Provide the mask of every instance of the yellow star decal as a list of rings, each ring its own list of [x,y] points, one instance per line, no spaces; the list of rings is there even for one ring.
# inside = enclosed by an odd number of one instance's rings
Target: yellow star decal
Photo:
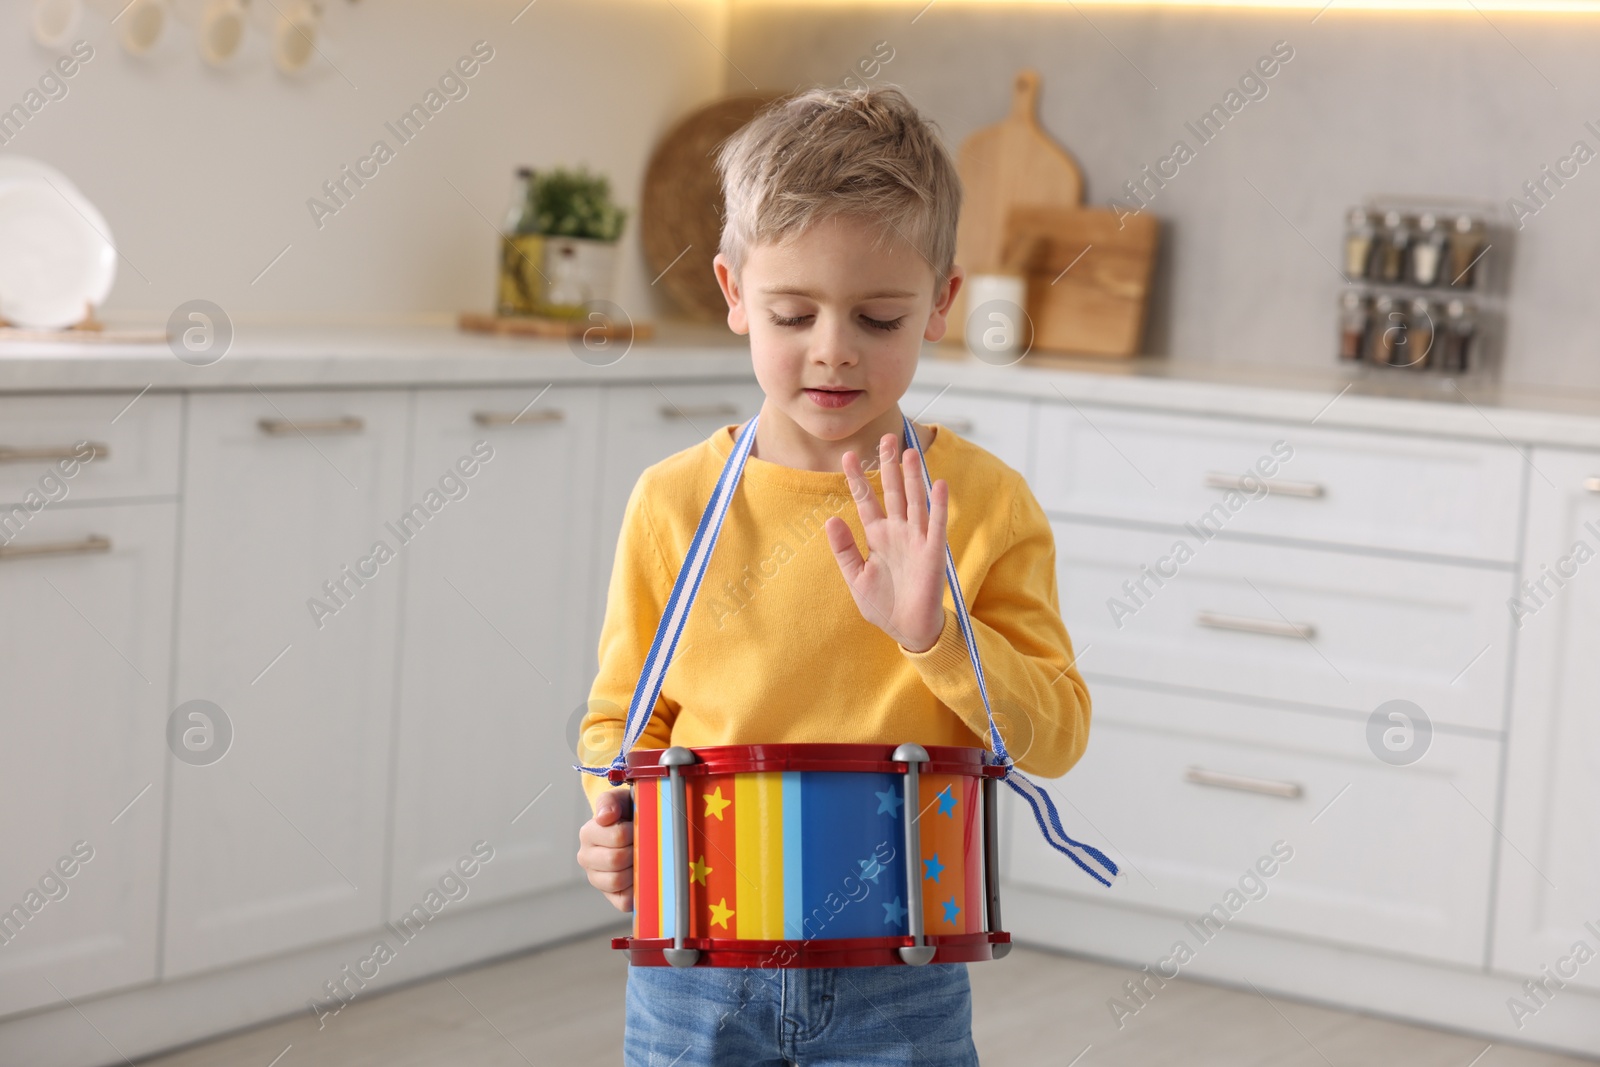
[[[706,865],[704,854],[699,859],[699,860],[692,864],[690,870],[692,880],[697,882],[702,885],[706,885],[706,876],[714,870]]]
[[[713,925],[720,925],[727,930],[727,920],[734,915],[734,911],[726,907],[726,899],[724,896],[719,903],[711,905],[711,921]]]
[[[723,810],[733,802],[729,799],[724,799],[721,795],[721,790],[719,785],[713,794],[703,794],[706,803],[705,816],[715,816],[719,821],[723,820]]]

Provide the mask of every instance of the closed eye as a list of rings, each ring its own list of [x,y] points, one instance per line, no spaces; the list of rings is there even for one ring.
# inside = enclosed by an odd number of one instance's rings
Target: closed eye
[[[872,329],[887,332],[900,329],[904,322],[904,316],[891,320],[878,320],[862,314],[861,319],[864,324]],[[770,318],[774,325],[782,327],[790,327],[802,325],[814,316],[808,315],[785,317],[773,313]]]

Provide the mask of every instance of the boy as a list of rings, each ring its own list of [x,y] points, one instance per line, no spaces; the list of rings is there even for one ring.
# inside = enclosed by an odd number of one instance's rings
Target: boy
[[[813,90],[773,105],[727,141],[718,156],[727,208],[716,269],[733,331],[749,335],[755,375],[765,394],[756,439],[640,748],[814,741],[989,747],[986,713],[944,576],[946,536],[954,554],[991,696],[1017,768],[1056,778],[1076,763],[1086,744],[1091,705],[1059,613],[1052,529],[1021,476],[989,453],[934,424],[914,427],[921,447],[901,454],[901,399],[914,374],[923,341],[939,341],[964,274],[952,261],[961,190],[953,165],[931,128],[898,89]],[[628,1064],[976,1064],[966,964],[792,969],[629,967],[624,1055]],[[618,753],[627,707],[674,580],[739,428],[730,425],[644,471],[630,496],[618,545],[580,757],[591,766]],[[628,787],[584,776],[594,816],[581,830],[578,857],[591,883],[623,911],[632,911],[632,835]],[[930,510],[921,469],[923,453],[935,481]],[[864,469],[859,455],[874,453],[877,469]]]

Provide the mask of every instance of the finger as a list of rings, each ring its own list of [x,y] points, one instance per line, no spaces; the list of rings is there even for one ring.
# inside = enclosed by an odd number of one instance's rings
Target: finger
[[[885,517],[883,510],[863,472],[858,458],[854,451],[844,453],[842,464],[860,518],[864,527]]]
[[[629,868],[634,864],[634,848],[630,844],[622,846],[595,845],[590,847],[584,854],[585,865],[587,869],[598,871],[617,871]]]
[[[907,522],[919,533],[926,535],[929,527],[928,499],[924,482],[921,453],[919,449],[907,450],[904,457],[907,505]]]
[[[947,482],[942,479],[933,482],[933,488],[928,533],[930,541],[937,545],[942,557],[947,539],[947,527],[949,488]]]
[[[621,912],[633,912],[633,895],[631,890],[620,893],[609,893],[605,894],[608,900]]]
[[[865,564],[853,534],[847,523],[836,516],[831,516],[824,522],[824,531],[841,571],[847,582],[853,585]]]
[[[897,457],[898,443],[894,435],[886,435],[880,440],[879,449],[881,485],[883,490],[885,511],[889,518],[903,520],[906,516],[902,469]]]
[[[579,837],[581,845],[604,847],[609,848],[632,847],[634,823],[629,821],[608,825],[602,824],[594,819],[580,827]]]

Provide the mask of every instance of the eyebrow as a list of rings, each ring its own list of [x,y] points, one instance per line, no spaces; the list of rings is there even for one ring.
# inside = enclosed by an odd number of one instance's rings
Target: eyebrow
[[[785,286],[764,287],[761,292],[766,295],[793,295],[816,299],[818,295],[813,292],[799,287]],[[909,298],[918,296],[914,291],[897,290],[881,290],[854,297],[855,300],[866,300],[888,298]]]

